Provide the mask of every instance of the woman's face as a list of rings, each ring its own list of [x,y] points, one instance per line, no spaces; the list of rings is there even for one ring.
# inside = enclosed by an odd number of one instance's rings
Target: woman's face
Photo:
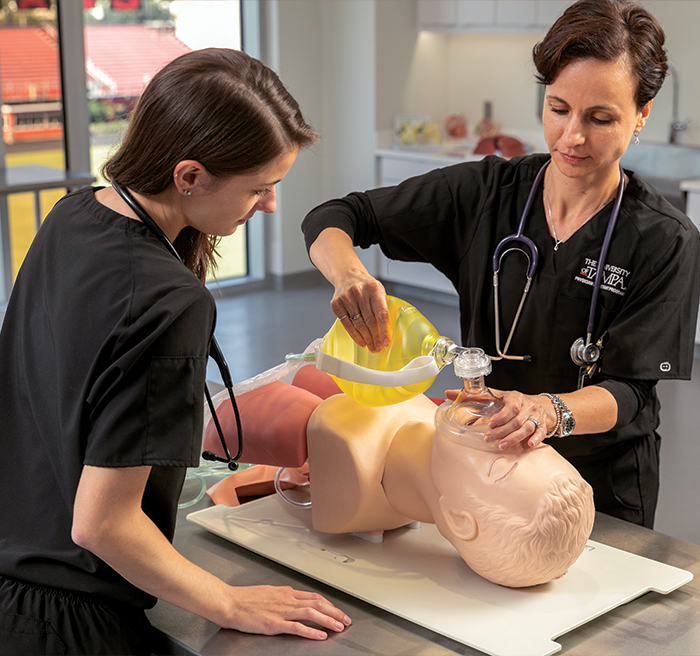
[[[211,192],[200,195],[192,205],[186,223],[207,234],[219,236],[225,236],[233,234],[239,226],[243,225],[258,211],[269,213],[276,211],[276,184],[284,178],[294,162],[299,149],[295,147],[281,155],[255,174],[234,175],[221,182],[215,183]]]
[[[635,81],[628,58],[624,56],[613,62],[590,59],[575,60],[562,69],[552,83],[546,87],[543,114],[544,134],[553,162],[560,173],[569,178],[589,178],[591,182],[610,176],[617,176],[618,162],[628,146],[634,131],[641,129],[648,115],[651,103],[639,112],[635,102]]]

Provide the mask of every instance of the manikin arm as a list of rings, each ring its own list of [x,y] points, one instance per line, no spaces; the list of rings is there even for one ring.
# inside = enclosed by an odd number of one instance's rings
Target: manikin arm
[[[326,632],[307,626],[304,622],[311,622],[329,630],[340,631],[351,622],[349,618],[318,594],[271,586],[233,587],[198,567],[180,555],[141,509],[141,502],[151,467],[109,468],[86,466],[80,479],[74,509],[72,536],[75,543],[98,556],[130,582],[148,593],[206,618],[225,628],[269,635],[287,633],[320,640],[327,638]]]

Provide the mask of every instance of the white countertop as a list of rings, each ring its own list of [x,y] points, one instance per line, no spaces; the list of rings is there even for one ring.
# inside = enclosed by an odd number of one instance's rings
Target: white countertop
[[[680,187],[682,191],[694,193],[700,193],[700,178],[695,179],[687,180],[681,182]]]

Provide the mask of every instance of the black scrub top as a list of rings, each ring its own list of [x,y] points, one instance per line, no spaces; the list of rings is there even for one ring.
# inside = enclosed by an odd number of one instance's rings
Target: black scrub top
[[[492,256],[499,241],[515,232],[536,175],[549,156],[538,154],[508,161],[495,157],[436,170],[393,187],[355,194],[319,206],[308,215],[303,225],[308,248],[322,229],[333,226],[345,230],[361,248],[378,242],[389,259],[429,262],[449,278],[459,293],[462,344],[480,347],[495,356]],[[631,171],[626,171],[629,180],[605,266],[596,317],[594,340],[607,335],[599,376],[636,380],[690,379],[693,358],[695,326],[700,288],[700,236],[692,222]],[[524,232],[538,246],[539,264],[508,353],[531,356],[532,362],[495,361],[487,383],[494,388],[532,394],[541,392],[564,393],[576,390],[579,370],[570,357],[570,347],[577,338],[585,336],[594,278],[599,274],[597,262],[612,207],[612,201],[555,251],[542,204],[542,192],[537,191]],[[630,447],[620,443],[651,435],[658,425],[658,401],[653,390],[634,422],[604,434],[572,436],[564,440],[552,440],[552,445],[576,465],[607,459]],[[519,253],[509,253],[502,261],[500,276],[501,347],[505,343],[526,279],[527,260]]]
[[[215,302],[199,280],[167,251],[143,224],[114,212],[96,201],[93,188],[86,188],[60,199],[42,225],[21,268],[10,299],[0,335],[0,461],[4,466],[0,484],[0,575],[30,583],[93,595],[96,600],[127,603],[144,608],[156,600],[131,584],[93,554],[77,546],[70,538],[74,499],[83,466],[110,467],[152,466],[141,506],[168,539],[173,537],[178,500],[187,467],[199,465],[207,355],[215,319]]]

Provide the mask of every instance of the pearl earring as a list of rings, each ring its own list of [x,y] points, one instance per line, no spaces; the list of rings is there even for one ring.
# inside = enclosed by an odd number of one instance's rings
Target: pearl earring
[[[192,193],[191,190],[187,189],[188,190],[184,190],[184,194],[188,196],[191,196]]]

